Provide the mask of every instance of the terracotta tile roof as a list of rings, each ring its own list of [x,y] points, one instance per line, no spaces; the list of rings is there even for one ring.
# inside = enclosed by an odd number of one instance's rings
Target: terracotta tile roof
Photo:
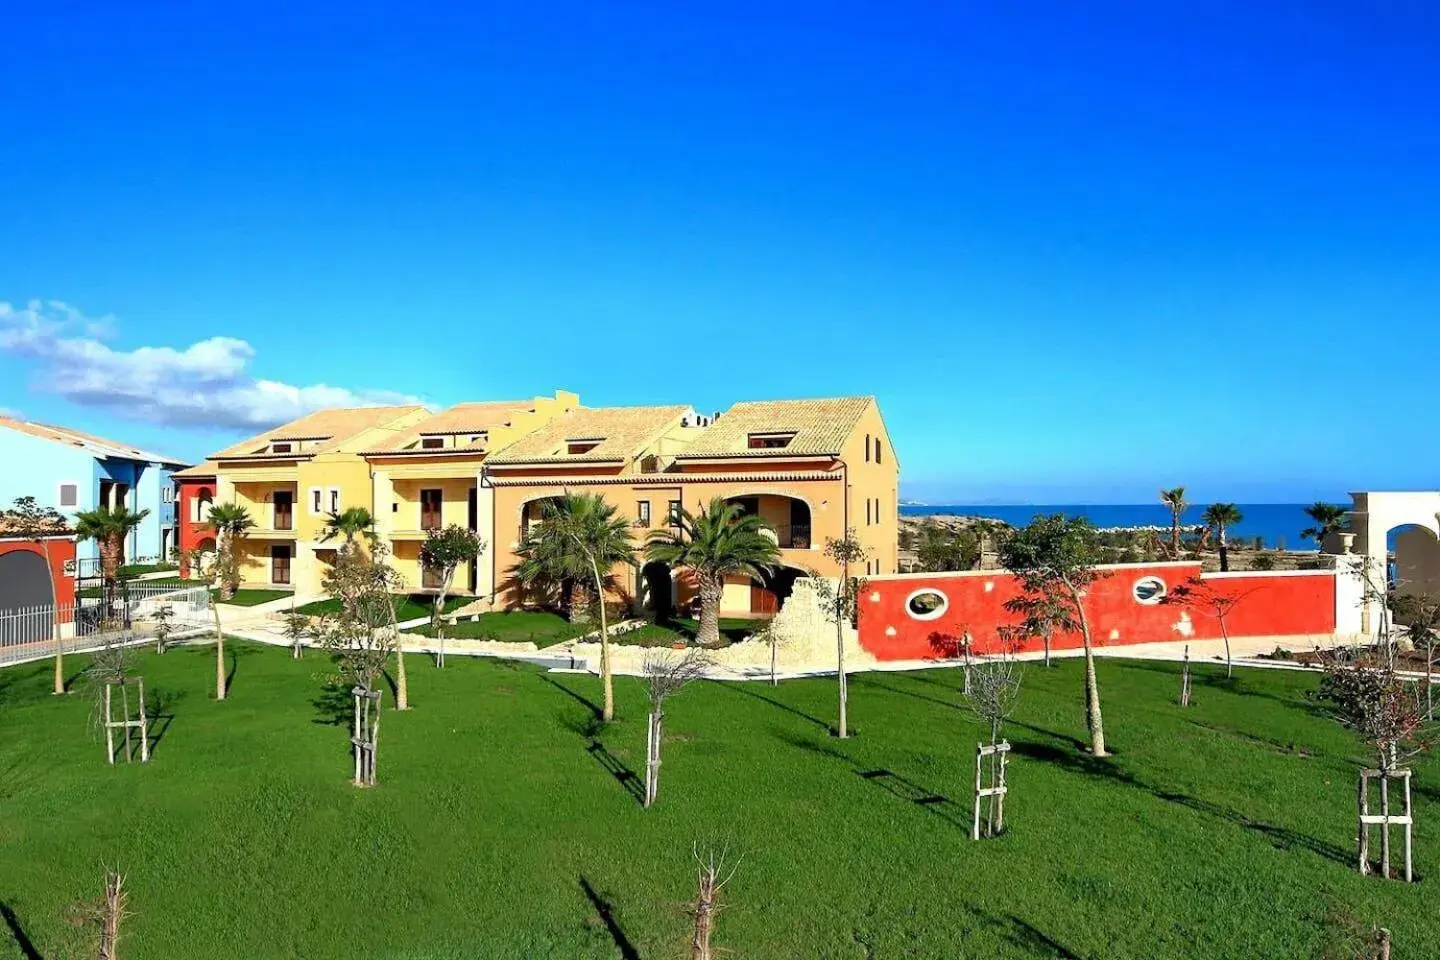
[[[651,440],[692,409],[686,405],[595,408],[578,408],[546,423],[490,456],[487,462],[493,465],[517,464],[609,462],[631,459]],[[566,449],[571,442],[596,443],[593,448],[583,453],[569,454]]]
[[[427,435],[472,434],[484,432],[507,423],[516,415],[534,409],[534,402],[528,400],[461,403],[421,421],[395,440],[382,447],[365,451],[370,454],[421,452],[428,453],[483,452],[487,447],[486,441],[467,442],[439,450],[421,450],[418,446],[421,437]]]
[[[715,421],[678,455],[677,459],[747,457],[784,457],[840,454],[845,442],[866,410],[874,402],[872,397],[847,397],[842,398],[745,402],[735,404]],[[793,433],[794,437],[782,448],[750,448],[749,443],[750,434]]]
[[[355,408],[336,408],[320,410],[247,439],[211,455],[211,459],[257,458],[280,459],[295,459],[295,454],[267,454],[264,449],[274,441],[323,440],[327,442],[303,452],[306,457],[334,448],[360,432],[424,409],[421,405],[401,405]]]
[[[175,471],[172,476],[179,479],[213,477],[217,474],[218,466],[214,461],[206,460],[200,463],[179,471]]]
[[[185,461],[151,452],[125,444],[69,428],[0,416],[0,426],[55,442],[83,448],[95,455],[178,465],[183,465]]]

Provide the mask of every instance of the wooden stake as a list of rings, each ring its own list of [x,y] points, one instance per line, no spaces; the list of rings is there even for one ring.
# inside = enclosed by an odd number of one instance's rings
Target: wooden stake
[[[115,765],[115,749],[113,736],[112,713],[112,685],[106,683],[104,691],[105,719],[105,730],[107,750],[107,760],[110,765]]]

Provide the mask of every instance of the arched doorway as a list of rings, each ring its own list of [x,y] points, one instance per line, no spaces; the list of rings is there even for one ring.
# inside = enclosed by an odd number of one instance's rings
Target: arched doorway
[[[1440,597],[1440,538],[1428,527],[1416,524],[1406,524],[1387,531],[1387,546],[1389,550],[1389,561],[1387,565],[1387,583],[1395,592],[1420,596]]]
[[[40,553],[27,549],[16,549],[0,555],[0,611],[10,611],[18,608],[46,605],[50,604],[50,577],[44,558]]]
[[[670,567],[663,562],[652,561],[642,566],[640,574],[640,601],[642,608],[658,621],[668,620],[674,614],[675,586]]]

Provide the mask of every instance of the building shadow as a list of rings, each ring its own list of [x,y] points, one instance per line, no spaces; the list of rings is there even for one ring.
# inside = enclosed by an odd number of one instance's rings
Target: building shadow
[[[41,955],[19,921],[13,909],[5,902],[0,902],[0,914],[9,930],[24,960],[44,960]]]
[[[749,682],[743,681],[714,681],[713,685],[763,702],[797,717],[828,731],[834,732],[832,724],[825,720],[815,717],[779,700],[750,688]],[[854,683],[854,676],[850,682]]]
[[[579,885],[601,920],[619,952],[622,960],[640,960],[640,954],[614,916],[613,905],[597,892],[583,873],[578,879]]]

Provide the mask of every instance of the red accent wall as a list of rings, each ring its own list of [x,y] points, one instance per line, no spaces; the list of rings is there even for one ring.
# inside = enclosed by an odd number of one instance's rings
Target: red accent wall
[[[215,480],[176,480],[177,491],[176,502],[177,516],[178,546],[181,551],[195,551],[202,540],[214,538],[214,533],[205,522],[191,522],[190,518],[194,515],[194,502],[204,494],[208,494],[213,501],[215,493]],[[188,576],[188,571],[182,563],[181,576]]]
[[[73,567],[76,557],[76,545],[74,539],[67,537],[55,537],[49,539],[49,548],[51,572],[55,586],[57,606],[67,607],[75,604],[75,583]],[[29,551],[43,556],[45,552],[38,544],[30,541],[8,540],[0,540],[0,555],[16,551]],[[68,562],[73,566],[71,572],[66,572],[65,567]]]
[[[1220,625],[1209,599],[1216,595],[1234,600],[1224,618],[1231,637],[1331,634],[1335,629],[1335,574],[1330,571],[1203,576],[1199,562],[1175,564],[1140,564],[1104,569],[1104,576],[1089,588],[1084,602],[1096,646],[1221,638]],[[882,661],[953,656],[968,630],[974,654],[998,653],[1004,648],[998,629],[1019,619],[1004,608],[1006,602],[1022,593],[1017,578],[1005,571],[870,578],[859,608],[859,637],[862,647]],[[918,620],[907,612],[907,603],[914,591],[936,589],[949,599],[943,613],[931,620]],[[1162,603],[1142,604],[1134,595],[1135,582],[1150,575],[1166,583],[1168,598]],[[1055,636],[1051,649],[1079,648],[1083,641],[1078,633]],[[1022,651],[1042,650],[1044,644],[1038,638],[1022,645]]]

